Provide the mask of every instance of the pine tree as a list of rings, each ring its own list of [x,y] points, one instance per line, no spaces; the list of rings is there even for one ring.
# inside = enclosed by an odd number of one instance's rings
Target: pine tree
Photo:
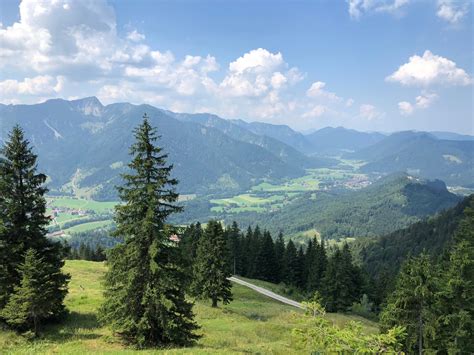
[[[57,291],[51,293],[48,302],[48,317],[52,319],[60,316],[66,311],[63,302],[66,293],[65,290],[69,279],[68,275],[61,273],[67,251],[63,244],[49,241],[46,236],[49,219],[46,215],[46,201],[44,197],[47,190],[44,186],[46,179],[45,175],[37,172],[37,157],[33,152],[28,141],[24,136],[24,132],[19,126],[15,126],[0,152],[0,218],[3,222],[3,227],[0,233],[0,264],[3,268],[0,278],[0,310],[5,306],[14,290],[21,282],[21,276],[19,267],[24,261],[25,253],[32,248],[44,262],[50,275],[50,288]]]
[[[228,244],[228,248],[230,252],[230,256],[229,263],[231,270],[231,274],[241,274],[242,270],[241,259],[241,247],[240,230],[236,222],[234,221],[230,228],[226,229],[227,240]]]
[[[182,209],[175,205],[178,195],[173,188],[178,182],[170,177],[172,166],[166,165],[167,155],[154,143],[158,138],[145,115],[142,123],[134,131],[135,141],[130,150],[133,160],[129,163],[130,173],[122,175],[126,185],[118,188],[120,198],[124,203],[116,207],[115,221],[117,225],[115,235],[124,238],[124,242],[108,252],[108,269],[105,279],[104,302],[100,310],[100,320],[126,341],[139,347],[189,344],[199,337],[194,332],[198,327],[195,322],[191,304],[185,298],[185,273],[180,261],[181,252],[169,238],[176,231],[165,222],[168,216]]]
[[[50,299],[56,297],[55,293],[60,292],[63,298],[67,292],[66,288],[59,290],[55,287],[55,282],[54,280],[57,276],[58,270],[51,270],[50,265],[43,260],[35,250],[29,249],[26,254],[24,261],[18,268],[21,279],[20,285],[15,286],[14,291],[5,307],[1,313],[3,317],[9,325],[21,330],[32,329],[37,337],[41,321],[49,318],[55,313],[54,304],[50,303]]]
[[[276,282],[276,277],[275,272],[277,268],[277,264],[276,260],[273,240],[270,233],[267,231],[265,231],[262,239],[257,257],[256,267],[257,271],[256,277],[262,280],[273,282]]]
[[[222,301],[224,305],[232,301],[231,287],[231,283],[228,279],[231,275],[227,262],[227,248],[224,237],[224,232],[220,223],[216,221],[209,221],[203,235],[200,240],[198,247],[197,255],[194,268],[192,289],[194,294],[201,299],[211,299],[212,303],[212,307],[217,307],[218,301]]]
[[[429,349],[434,336],[437,325],[435,306],[436,297],[435,293],[438,287],[436,277],[432,263],[427,255],[422,254],[418,257],[408,259],[404,264],[401,269],[397,279],[395,291],[390,296],[386,307],[381,314],[381,321],[384,329],[388,329],[394,326],[402,326],[406,327],[407,335],[405,345],[405,349],[410,353],[417,351],[421,355],[425,349]]]
[[[298,282],[298,261],[297,250],[292,240],[290,239],[286,246],[285,252],[285,256],[284,261],[285,261],[284,270],[284,282],[289,285],[293,285],[296,286]]]
[[[275,272],[276,278],[276,282],[282,282],[284,278],[284,272],[285,260],[284,262],[285,254],[285,245],[284,241],[283,234],[280,232],[275,243],[275,255],[276,263],[277,263]]]
[[[437,309],[440,314],[439,320],[440,328],[437,333],[437,349],[442,349],[450,353],[474,353],[474,344],[471,339],[474,333],[474,208],[474,203],[471,203],[471,207],[464,208],[464,216],[459,225],[454,237],[454,244],[449,253],[449,257],[447,263],[441,265],[442,284],[438,302]]]

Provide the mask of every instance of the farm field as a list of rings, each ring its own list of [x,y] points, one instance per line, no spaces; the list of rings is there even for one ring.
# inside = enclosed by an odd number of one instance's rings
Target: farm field
[[[0,331],[0,348],[3,354],[48,354],[52,353],[69,354],[105,353],[116,354],[154,354],[163,353],[170,354],[187,353],[191,354],[230,353],[286,353],[291,354],[306,353],[297,349],[291,334],[292,328],[304,326],[301,319],[301,311],[286,305],[281,304],[240,285],[233,286],[234,301],[228,305],[213,309],[208,302],[197,301],[195,306],[196,320],[202,327],[200,332],[203,336],[194,347],[175,349],[151,350],[135,351],[122,345],[107,328],[101,326],[97,320],[97,310],[102,301],[101,280],[106,270],[104,263],[85,261],[67,261],[64,270],[72,275],[66,304],[70,312],[64,324],[45,326],[40,339],[30,342],[10,331]],[[327,314],[327,318],[340,327],[351,320],[361,321],[368,334],[378,332],[377,324],[359,317],[339,314]]]
[[[366,186],[370,183],[368,179],[367,175],[358,173],[351,169],[339,169],[320,168],[316,169],[307,169],[305,176],[289,180],[276,185],[266,181],[254,186],[246,193],[219,199],[211,199],[211,212],[223,214],[232,214],[244,212],[269,212],[277,210],[281,208],[286,204],[303,193],[312,192],[323,190],[327,191],[336,188],[355,189]],[[313,194],[312,199],[317,198]]]

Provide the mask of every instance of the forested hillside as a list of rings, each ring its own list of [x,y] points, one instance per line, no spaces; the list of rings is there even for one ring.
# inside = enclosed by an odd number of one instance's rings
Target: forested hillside
[[[453,206],[459,201],[459,197],[449,192],[442,181],[427,181],[418,179],[406,174],[397,173],[383,178],[366,188],[356,191],[341,193],[327,193],[323,191],[305,195],[279,211],[267,214],[243,213],[236,218],[241,225],[257,224],[275,233],[281,230],[286,235],[315,229],[325,238],[335,238],[377,236],[383,235],[405,227],[423,218]]]

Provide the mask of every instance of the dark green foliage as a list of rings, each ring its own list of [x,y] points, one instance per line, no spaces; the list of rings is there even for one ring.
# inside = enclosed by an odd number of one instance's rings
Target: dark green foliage
[[[454,240],[455,244],[450,251],[447,260],[441,264],[441,270],[442,284],[438,299],[438,310],[441,314],[439,318],[439,329],[437,333],[438,345],[438,349],[445,349],[451,353],[474,353],[474,344],[471,337],[474,333],[474,201],[471,201],[471,205],[464,210],[464,218],[460,223],[455,235]]]
[[[383,312],[381,318],[383,325],[387,328],[393,325],[401,325],[406,327],[408,335],[405,345],[405,350],[409,352],[425,350],[435,350],[444,353],[472,353],[474,349],[472,343],[472,336],[474,328],[474,204],[472,197],[466,200],[467,204],[462,204],[464,209],[453,239],[448,248],[441,257],[433,256],[434,262],[425,254],[409,259],[404,263],[398,276],[395,291],[389,296],[388,303]]]
[[[256,265],[258,265],[256,269],[256,277],[262,280],[273,282],[277,282],[277,267],[278,267],[276,258],[275,253],[275,249],[272,237],[268,231],[263,232],[263,237],[260,243],[257,257],[256,261]]]
[[[219,221],[209,221],[198,243],[197,254],[194,264],[192,290],[194,295],[202,299],[211,299],[212,303],[212,307],[217,307],[218,302],[222,301],[223,304],[227,304],[232,300],[231,287],[231,283],[228,279],[231,275],[228,262],[229,260],[227,247],[223,229]]]
[[[101,261],[106,261],[106,253],[104,249],[99,244],[94,247],[89,244],[81,243],[78,248],[71,248],[68,255],[68,259],[75,260]]]
[[[322,280],[321,291],[325,304],[326,309],[331,312],[342,311],[348,311],[353,302],[358,301],[362,295],[363,281],[360,269],[353,264],[351,254],[346,243],[342,249],[337,248],[330,257]]]
[[[63,258],[67,249],[59,243],[49,241],[46,237],[46,228],[50,219],[45,215],[46,209],[46,202],[44,196],[47,190],[44,186],[46,175],[36,172],[36,165],[37,157],[33,152],[20,127],[15,126],[0,153],[0,220],[4,222],[0,232],[0,263],[2,271],[0,278],[0,310],[10,301],[12,295],[20,285],[23,277],[20,266],[25,260],[25,253],[32,248],[45,266],[45,274],[48,278],[49,297],[45,306],[47,311],[41,318],[57,318],[65,312],[63,302],[66,292],[66,287],[69,276],[61,273],[61,269],[64,264]]]
[[[117,189],[124,204],[116,206],[116,228],[115,235],[125,238],[123,243],[108,251],[108,269],[105,279],[104,302],[100,310],[100,319],[127,342],[139,347],[189,344],[199,337],[193,332],[198,328],[195,322],[191,304],[185,298],[185,271],[180,261],[181,252],[170,237],[174,232],[173,228],[165,224],[169,215],[181,209],[174,204],[178,197],[173,187],[178,182],[169,177],[172,166],[166,165],[166,156],[159,147],[154,145],[157,135],[145,116],[143,122],[134,132],[136,141],[131,147],[130,152],[133,158],[129,165],[130,173],[122,175],[125,185]]]
[[[315,238],[308,243],[305,261],[305,273],[306,287],[308,291],[316,290],[320,290],[322,285],[322,279],[326,270],[327,260],[326,252],[323,239],[319,244],[316,238]]]
[[[301,269],[298,264],[299,260],[297,250],[292,240],[290,239],[286,246],[284,258],[284,276],[283,280],[286,284],[291,285],[297,286],[299,282],[298,277],[300,276],[299,273]]]
[[[51,299],[63,299],[67,292],[65,285],[59,289],[56,286],[56,279],[62,277],[60,270],[56,269],[46,262],[39,255],[34,249],[29,249],[26,254],[24,261],[18,268],[19,273],[21,280],[20,285],[15,285],[14,290],[4,308],[1,312],[1,315],[9,325],[17,329],[22,330],[32,329],[37,336],[41,322],[55,316],[57,311],[55,303],[51,302]]]
[[[397,279],[395,291],[390,296],[386,307],[381,315],[381,321],[384,329],[388,329],[394,326],[404,326],[407,332],[407,336],[405,342],[405,349],[410,353],[416,351],[421,354],[425,349],[433,349],[433,342],[436,333],[437,321],[435,310],[436,297],[436,293],[438,289],[438,282],[436,272],[432,263],[427,255],[423,254],[415,258],[408,259],[404,264]]]
[[[433,256],[442,255],[444,250],[453,242],[453,236],[463,216],[464,209],[474,202],[474,194],[463,200],[456,206],[424,221],[415,223],[408,227],[379,238],[356,241],[351,247],[355,252],[356,258],[363,264],[366,271],[374,281],[373,288],[373,299],[376,304],[382,304],[386,294],[392,290],[395,278],[401,265],[408,255],[416,256],[424,251]]]
[[[285,265],[284,263],[285,249],[285,245],[283,235],[280,231],[274,246],[275,250],[276,267],[275,272],[276,280],[277,282],[281,282],[284,278]]]

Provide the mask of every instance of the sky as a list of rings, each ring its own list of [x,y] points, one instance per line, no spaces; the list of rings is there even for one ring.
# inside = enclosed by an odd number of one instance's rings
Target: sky
[[[178,112],[208,112],[227,118],[283,124],[303,132],[327,126],[342,126],[360,130],[389,132],[408,129],[433,131],[442,130],[474,135],[473,100],[473,46],[473,0],[311,0],[306,1],[232,0],[171,0],[167,1],[145,0],[1,0],[0,8],[0,102],[4,104],[32,104],[55,98],[73,99],[96,95],[103,104],[118,102],[145,103]]]

